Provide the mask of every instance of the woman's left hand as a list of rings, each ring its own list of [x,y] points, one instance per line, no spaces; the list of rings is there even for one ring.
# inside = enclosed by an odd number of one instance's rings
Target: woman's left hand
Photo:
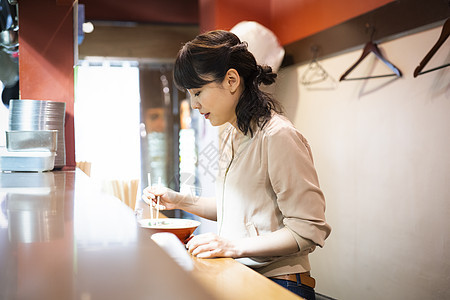
[[[236,258],[239,257],[239,252],[238,248],[236,244],[217,235],[212,233],[205,233],[207,234],[202,234],[192,237],[186,245],[189,253],[190,253],[194,256],[201,258],[226,257]]]

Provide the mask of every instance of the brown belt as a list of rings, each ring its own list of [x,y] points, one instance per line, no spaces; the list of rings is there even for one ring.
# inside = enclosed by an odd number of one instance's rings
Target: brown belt
[[[314,278],[310,276],[310,272],[305,272],[303,273],[298,273],[300,277],[301,284],[305,285],[312,288],[315,288],[315,280]],[[276,279],[287,280],[295,282],[297,282],[297,278],[296,274],[284,274],[286,275],[281,275],[270,277],[271,278]]]

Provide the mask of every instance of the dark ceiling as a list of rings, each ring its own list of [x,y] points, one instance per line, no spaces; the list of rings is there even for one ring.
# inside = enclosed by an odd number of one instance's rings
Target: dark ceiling
[[[85,5],[85,17],[86,21],[108,21],[131,22],[154,24],[173,24],[180,25],[184,24],[195,25],[199,24],[199,15],[198,0],[130,0],[122,1],[100,0],[79,0],[79,3]]]

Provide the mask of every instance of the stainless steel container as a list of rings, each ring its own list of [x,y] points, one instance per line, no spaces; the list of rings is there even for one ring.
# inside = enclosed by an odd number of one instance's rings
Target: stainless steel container
[[[55,152],[48,151],[20,152],[10,152],[3,148],[0,148],[0,171],[19,171],[38,172],[49,171],[54,169],[55,157]]]
[[[58,130],[56,157],[55,160],[55,168],[60,168],[66,165],[65,142],[65,103],[61,102],[42,100],[10,100],[9,117],[9,130],[13,131],[20,130],[24,131],[43,130]]]
[[[8,151],[48,151],[57,152],[57,144],[58,130],[36,130],[30,131],[16,130],[14,131],[6,131],[6,147]]]

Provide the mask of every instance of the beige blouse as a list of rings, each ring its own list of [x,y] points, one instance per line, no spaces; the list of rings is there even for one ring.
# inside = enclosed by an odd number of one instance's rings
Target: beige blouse
[[[298,244],[300,250],[296,253],[280,257],[251,257],[238,260],[268,277],[285,274],[310,271],[308,255],[318,245],[322,247],[331,230],[325,219],[325,200],[318,181],[310,148],[306,140],[285,117],[275,114],[262,130],[258,129],[252,137],[244,135],[230,125],[221,133],[222,146],[219,161],[219,171],[216,183],[218,230],[219,235],[228,238],[238,238],[260,236],[285,227],[292,233]]]

